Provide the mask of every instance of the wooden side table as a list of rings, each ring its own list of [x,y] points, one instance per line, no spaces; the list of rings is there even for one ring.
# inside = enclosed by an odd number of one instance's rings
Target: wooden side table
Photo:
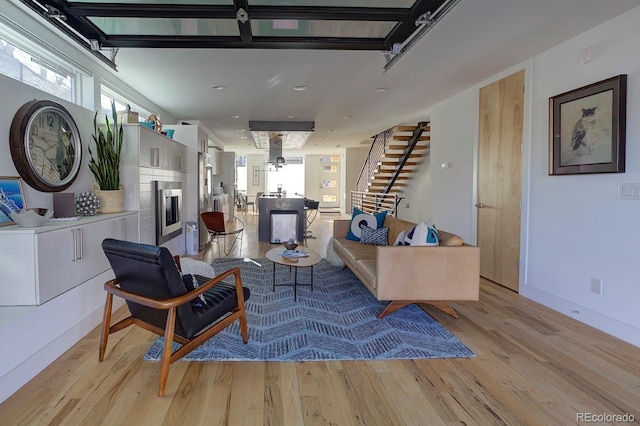
[[[266,253],[266,257],[273,262],[273,291],[275,291],[276,283],[275,277],[276,271],[276,264],[287,266],[291,269],[294,268],[294,278],[292,284],[281,284],[276,286],[293,286],[294,300],[297,300],[297,285],[310,286],[312,292],[313,290],[313,266],[321,261],[321,256],[313,250],[305,247],[300,246],[296,249],[309,254],[308,256],[291,259],[282,256],[282,252],[286,250],[281,246],[270,250]],[[297,270],[304,267],[311,267],[311,279],[309,284],[300,284],[297,280]]]

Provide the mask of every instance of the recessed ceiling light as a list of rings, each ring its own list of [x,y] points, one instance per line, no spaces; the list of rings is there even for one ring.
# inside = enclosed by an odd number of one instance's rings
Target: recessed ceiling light
[[[211,89],[219,91],[224,90],[225,90],[226,87],[222,85],[213,85],[212,84]]]
[[[287,116],[288,119],[293,119],[297,117],[293,115],[292,115]]]
[[[329,129],[329,130],[326,131],[328,132],[334,132],[337,130],[333,129]]]
[[[343,119],[350,119],[354,116],[350,115],[345,115],[344,114]]]
[[[241,139],[247,139],[247,136],[244,136],[244,135],[239,138]]]
[[[239,119],[240,116],[238,115],[232,115],[231,118],[234,119]]]
[[[374,90],[377,92],[384,92],[388,91],[388,88],[386,87],[379,87]]]
[[[244,128],[235,129],[239,132],[245,132],[245,129]]]
[[[295,86],[294,89],[296,91],[303,91],[307,89],[309,87],[305,85],[298,85],[300,86]]]

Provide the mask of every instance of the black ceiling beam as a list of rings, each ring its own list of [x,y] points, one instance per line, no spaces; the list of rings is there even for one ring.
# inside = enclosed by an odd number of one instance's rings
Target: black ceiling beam
[[[384,49],[385,39],[342,38],[318,37],[311,38],[293,37],[255,37],[249,42],[243,42],[239,37],[223,36],[133,36],[113,35],[106,38],[102,43],[102,47],[141,48],[173,48],[216,49],[233,48],[238,49],[247,48],[270,49],[305,49],[328,50],[373,50],[380,51]]]
[[[191,5],[169,4],[79,3],[65,3],[58,0],[45,0],[44,2],[54,3],[61,6],[56,6],[71,14],[82,16],[112,17],[173,18],[202,18],[235,19],[237,10],[240,6],[247,11],[250,19],[290,19],[323,20],[383,21],[402,21],[410,15],[411,10],[406,8],[335,7],[311,6],[249,6],[247,1],[234,1],[236,5],[244,4],[246,6],[222,5]]]
[[[243,23],[239,18],[237,21],[239,31],[242,42],[249,43],[252,39],[252,33],[250,17],[248,14],[248,10],[249,8],[247,0],[234,0],[234,4],[235,16],[237,18],[240,11],[243,10],[247,15],[247,20]]]
[[[428,12],[433,13],[441,7],[448,0],[417,0],[411,9],[410,13],[405,18],[402,24],[395,27],[387,37],[387,49],[390,49],[396,43],[402,43],[410,37],[419,27],[415,25],[415,21],[422,15]]]

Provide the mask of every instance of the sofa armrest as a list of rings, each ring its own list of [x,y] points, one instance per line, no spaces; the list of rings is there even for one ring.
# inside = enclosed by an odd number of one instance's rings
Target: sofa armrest
[[[480,252],[478,247],[466,245],[455,247],[449,247],[439,246],[435,247],[423,246],[412,247],[400,246],[377,246],[377,261],[376,265],[377,287],[377,299],[383,300],[479,300],[479,278]]]
[[[333,221],[333,238],[346,238],[350,227],[351,219],[337,219]]]

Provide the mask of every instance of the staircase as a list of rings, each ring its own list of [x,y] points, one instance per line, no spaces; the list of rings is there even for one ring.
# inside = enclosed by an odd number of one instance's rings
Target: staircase
[[[352,192],[352,206],[358,207],[367,212],[386,210],[395,215],[397,205],[404,197],[404,190],[413,173],[420,165],[427,155],[430,144],[429,127],[428,122],[421,122],[416,125],[399,125],[392,128],[375,136],[369,155],[366,160],[357,183],[357,190]]]

